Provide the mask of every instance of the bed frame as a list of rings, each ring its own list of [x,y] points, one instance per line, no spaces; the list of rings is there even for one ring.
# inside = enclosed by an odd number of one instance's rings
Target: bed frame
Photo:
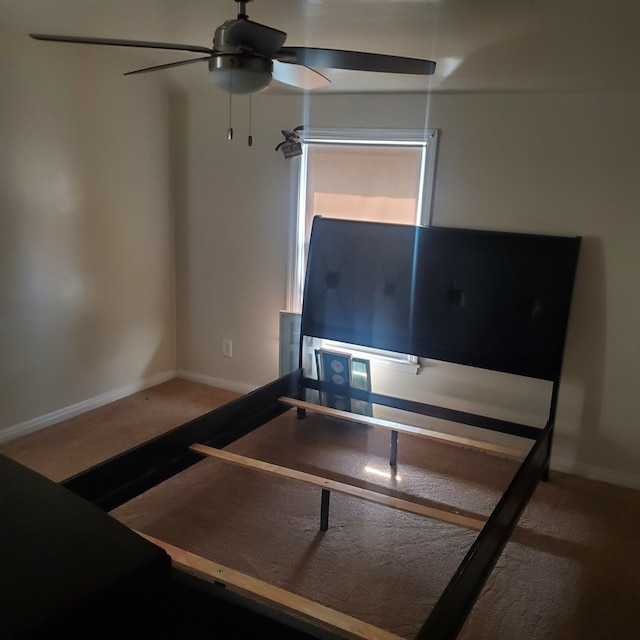
[[[315,218],[309,248],[300,335],[300,367],[251,393],[65,481],[63,486],[107,512],[210,455],[321,487],[320,529],[328,527],[330,491],[348,492],[401,509],[412,510],[479,530],[475,541],[416,636],[416,640],[440,640],[456,638],[538,483],[548,478],[562,363],[580,238],[433,227],[420,227]],[[458,518],[403,501],[225,452],[222,448],[294,407],[302,419],[307,411],[320,411],[390,430],[390,465],[397,464],[397,432],[454,440],[456,437],[324,406],[317,400],[322,394],[345,393],[345,388],[319,379],[303,366],[312,340],[328,339],[551,382],[546,424],[534,426],[352,388],[346,390],[350,398],[527,439],[531,444],[510,484],[486,521]],[[370,627],[214,563],[153,539],[170,554],[178,575],[191,585],[194,572],[202,577],[203,591],[214,601],[231,597],[241,610],[251,610],[267,619],[279,620],[295,637],[350,638],[398,638],[380,629]],[[287,615],[286,610],[305,614],[309,623]],[[237,586],[245,595],[234,596],[232,587]]]

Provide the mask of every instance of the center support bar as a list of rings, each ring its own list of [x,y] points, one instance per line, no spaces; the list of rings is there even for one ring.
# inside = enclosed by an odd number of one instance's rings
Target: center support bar
[[[486,524],[484,520],[461,515],[441,509],[430,507],[326,478],[239,455],[225,450],[213,448],[202,444],[193,444],[188,448],[193,452],[234,463],[253,469],[271,473],[279,476],[297,480],[323,488],[354,496],[407,512],[432,518],[440,521],[465,527],[479,531]]]
[[[347,387],[329,382],[307,377],[303,377],[302,381],[303,389],[312,389],[322,392],[335,393],[343,396],[347,390],[351,398],[374,404],[393,408],[447,421],[520,437],[535,441],[539,436],[541,428],[459,410],[402,398],[384,395]],[[301,390],[294,397],[304,398]],[[292,396],[295,394],[286,394]]]
[[[487,453],[501,455],[510,459],[521,461],[525,459],[528,452],[520,448],[480,441],[475,439],[452,435],[436,431],[383,419],[336,409],[289,397],[281,397],[278,401],[301,410],[308,410],[332,417],[385,429],[395,432],[400,432],[441,441],[470,448],[477,449]],[[397,434],[396,437],[396,449],[397,447]],[[391,466],[395,466],[394,461]]]

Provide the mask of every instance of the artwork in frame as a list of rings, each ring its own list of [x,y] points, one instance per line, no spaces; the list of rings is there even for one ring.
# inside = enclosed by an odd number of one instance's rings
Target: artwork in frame
[[[350,411],[364,415],[372,415],[371,403],[361,400],[351,398],[351,389],[357,389],[365,391],[371,391],[370,374],[370,365],[368,360],[354,357],[347,353],[325,349],[315,349],[316,363],[319,380],[328,382],[345,389],[344,394],[335,391],[323,392],[321,396],[323,404],[333,408]]]
[[[369,392],[371,391],[371,378],[370,361],[363,358],[352,357],[351,364],[351,387],[357,389]],[[352,412],[369,416],[373,416],[372,403],[362,400],[352,398],[351,403],[351,408]]]

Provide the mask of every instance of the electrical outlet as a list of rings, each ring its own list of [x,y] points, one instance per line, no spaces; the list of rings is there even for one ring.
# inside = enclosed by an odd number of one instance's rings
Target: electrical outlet
[[[232,340],[230,339],[223,339],[222,344],[222,352],[223,356],[228,357],[232,357]]]

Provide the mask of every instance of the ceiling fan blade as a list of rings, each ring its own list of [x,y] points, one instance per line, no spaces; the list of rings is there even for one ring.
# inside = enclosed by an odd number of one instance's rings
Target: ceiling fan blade
[[[271,56],[283,46],[287,36],[285,32],[268,26],[245,19],[238,19],[224,24],[224,40],[225,44],[240,47],[245,50],[247,50],[267,56]]]
[[[161,70],[170,68],[189,64],[200,61],[209,60],[212,56],[204,56],[206,57],[201,57],[180,61],[159,65],[138,69],[124,73],[125,76]]]
[[[86,44],[91,44],[121,46],[188,51],[212,54],[215,53],[213,49],[206,47],[194,45],[132,40],[104,38],[70,36],[43,34],[29,34],[30,37],[39,40]]]
[[[273,79],[305,90],[312,90],[330,84],[330,80],[318,72],[310,68],[303,65],[287,63],[273,60]]]
[[[274,57],[283,62],[291,62],[315,67],[377,72],[425,75],[433,75],[436,65],[435,61],[381,54],[320,48],[302,47],[283,47],[275,53]]]

